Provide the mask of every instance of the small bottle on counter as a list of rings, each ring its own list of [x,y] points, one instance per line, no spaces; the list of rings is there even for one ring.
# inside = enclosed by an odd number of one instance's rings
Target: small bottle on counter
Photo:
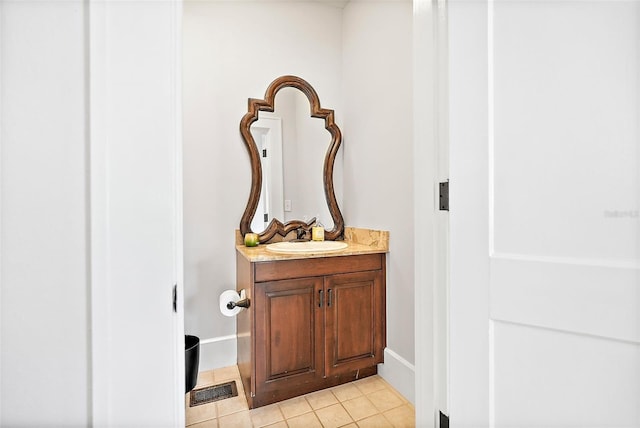
[[[315,241],[324,241],[324,228],[322,224],[319,220],[319,217],[317,216],[318,220],[316,222],[315,226],[312,227],[312,240]]]

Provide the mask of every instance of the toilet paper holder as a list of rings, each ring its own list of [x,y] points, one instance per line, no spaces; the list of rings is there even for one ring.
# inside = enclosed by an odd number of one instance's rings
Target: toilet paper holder
[[[241,311],[250,307],[250,300],[247,296],[246,290],[242,289],[239,291],[229,289],[222,292],[219,299],[219,307],[222,314],[229,317],[237,315]]]
[[[229,310],[233,309],[236,307],[245,308],[249,308],[250,306],[250,300],[249,298],[245,298],[236,302],[232,301],[229,301],[226,306]]]

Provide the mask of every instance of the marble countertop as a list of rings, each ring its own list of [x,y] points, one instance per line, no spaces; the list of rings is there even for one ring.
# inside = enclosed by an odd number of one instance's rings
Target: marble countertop
[[[389,232],[367,229],[362,229],[347,227],[345,230],[345,237],[344,241],[348,244],[347,248],[337,251],[313,253],[289,254],[284,254],[271,252],[266,249],[266,244],[262,244],[255,247],[246,247],[241,240],[237,240],[236,245],[236,250],[251,262],[316,258],[345,256],[380,253],[385,253],[389,251]]]

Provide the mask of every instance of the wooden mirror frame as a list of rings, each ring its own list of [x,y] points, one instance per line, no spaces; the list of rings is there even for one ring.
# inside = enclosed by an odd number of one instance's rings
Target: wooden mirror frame
[[[252,233],[251,222],[257,210],[262,187],[262,170],[259,150],[250,131],[251,125],[258,120],[259,111],[274,112],[275,108],[275,96],[280,89],[287,87],[293,87],[303,92],[309,100],[311,117],[325,119],[325,129],[331,134],[331,141],[325,156],[323,174],[324,191],[327,204],[334,223],[333,229],[325,231],[325,240],[341,240],[344,236],[344,221],[336,200],[333,181],[333,174],[335,158],[342,141],[341,131],[335,123],[333,110],[321,108],[319,97],[311,85],[302,78],[295,76],[281,76],[273,81],[269,86],[266,91],[264,100],[249,98],[248,103],[248,111],[243,117],[240,123],[240,133],[249,153],[251,164],[251,190],[246,208],[242,216],[240,224],[240,231],[243,237],[246,233]],[[265,230],[257,235],[260,243],[269,242],[276,233],[284,237],[292,231],[302,229],[308,233],[316,221],[315,217],[307,222],[299,220],[294,220],[284,223],[277,219],[273,218]]]

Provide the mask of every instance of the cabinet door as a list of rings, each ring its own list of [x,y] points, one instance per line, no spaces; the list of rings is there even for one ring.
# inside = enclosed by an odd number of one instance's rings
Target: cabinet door
[[[385,299],[384,280],[381,271],[369,271],[350,274],[333,275],[325,278],[326,309],[325,322],[326,329],[325,356],[325,370],[327,377],[340,373],[370,367],[382,361],[385,342]]]
[[[322,378],[323,346],[323,308],[321,307],[322,279],[316,277],[259,283],[255,287],[254,303],[256,312],[255,326],[256,354],[256,389],[259,394],[277,395],[289,392]]]

